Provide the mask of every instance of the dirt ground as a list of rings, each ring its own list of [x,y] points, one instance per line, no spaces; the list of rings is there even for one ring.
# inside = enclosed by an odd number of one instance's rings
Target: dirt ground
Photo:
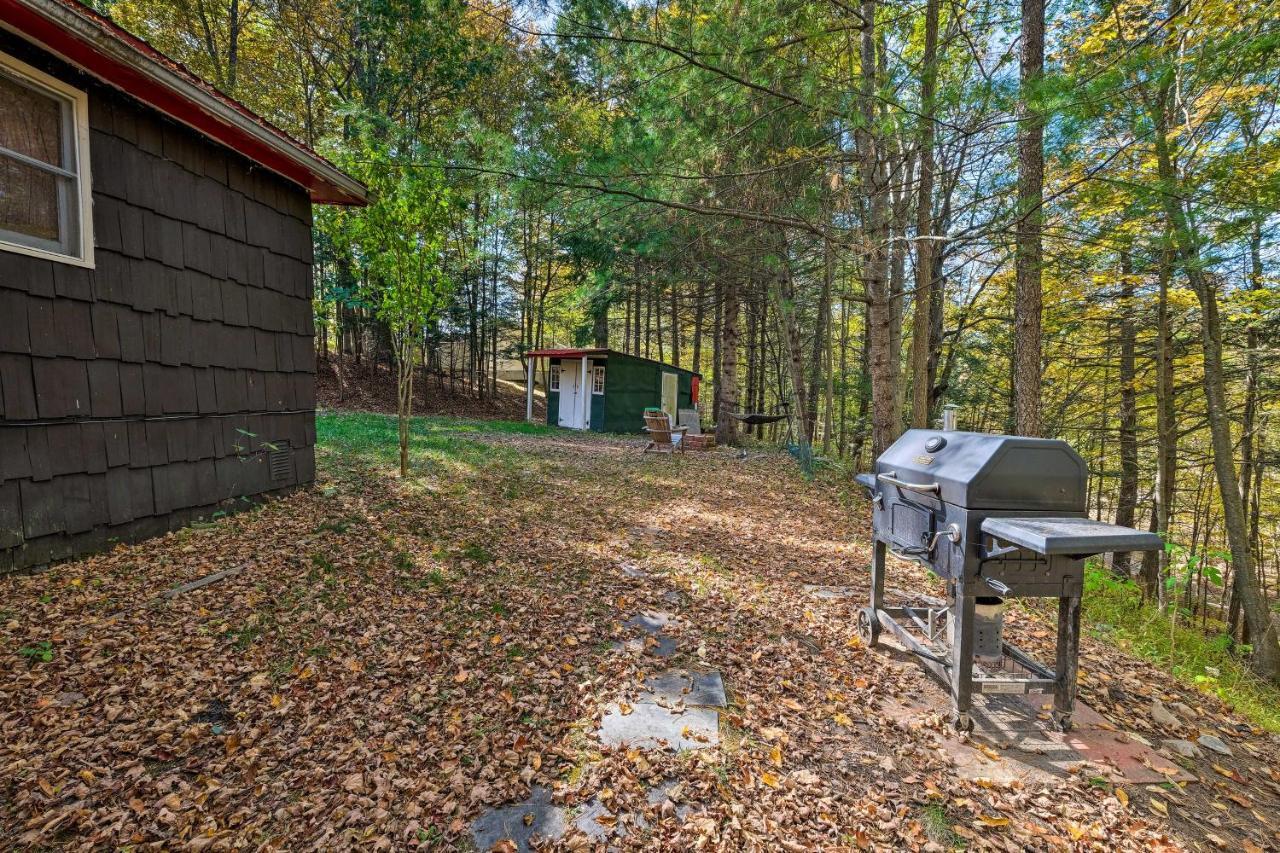
[[[445,416],[480,419],[524,420],[526,411],[525,388],[518,383],[498,381],[496,395],[490,393],[482,398],[468,389],[461,379],[450,380],[447,376],[424,373],[420,368],[415,375],[414,415]],[[368,364],[358,365],[352,359],[331,357],[317,360],[317,403],[320,409],[374,412],[394,415],[397,410],[396,372],[384,363],[371,369]],[[545,399],[540,390],[535,393],[535,416],[545,419]]]
[[[1150,740],[1211,732],[1229,743],[1234,756],[1186,760],[1187,784],[1128,785],[1101,761],[1041,782],[957,773],[957,749],[993,766],[1018,760],[998,744],[956,742],[935,688],[911,658],[859,642],[853,619],[866,591],[867,511],[844,478],[828,471],[806,482],[788,456],[721,451],[672,459],[643,456],[638,441],[429,422],[414,435],[414,479],[395,478],[391,453],[335,439],[322,447],[318,487],[230,518],[0,585],[0,846],[151,849],[468,848],[474,819],[543,785],[568,810],[603,801],[623,830],[602,844],[645,850],[1045,849],[1280,848],[1280,744],[1207,697],[1090,638],[1083,643],[1082,694],[1115,728]],[[728,695],[717,747],[683,752],[604,747],[594,734],[609,703],[627,703],[647,674],[671,665],[719,669]],[[625,623],[642,610],[671,612],[675,654],[661,662]],[[1187,704],[1196,715],[1179,730],[1159,727],[1148,714],[1154,698]],[[1010,632],[1020,643],[1043,647],[1048,629],[1032,615],[1014,612]],[[894,563],[890,587],[938,592],[920,570]],[[173,586],[237,566],[238,573],[193,591],[161,598]],[[594,842],[572,829],[553,846],[589,850]],[[814,585],[854,588],[852,597],[816,597]],[[664,780],[676,785],[656,803],[649,793]]]

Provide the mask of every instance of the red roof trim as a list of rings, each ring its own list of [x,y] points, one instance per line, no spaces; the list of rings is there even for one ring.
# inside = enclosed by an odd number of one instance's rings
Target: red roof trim
[[[565,348],[563,349],[546,349],[530,351],[526,353],[526,357],[580,357],[586,355],[593,355],[608,354],[609,350],[601,348],[578,349],[572,348]]]
[[[701,373],[641,356],[629,354],[605,348],[550,348],[525,352],[525,358],[549,357],[554,358],[579,358],[589,355],[614,355],[624,358],[642,361],[690,374],[697,377],[701,377]]]
[[[314,203],[365,204],[364,186],[344,174],[315,152],[204,81],[150,45],[75,0],[0,0],[0,24],[35,42],[80,68],[306,189]],[[137,63],[128,62],[93,43],[92,38],[56,18],[68,15],[136,55]],[[261,130],[268,139],[215,114],[196,100],[202,94]],[[142,70],[149,62],[158,67],[159,75],[148,74]],[[193,95],[181,92],[183,86],[200,90]],[[49,6],[47,13],[33,6]],[[169,82],[156,76],[176,78]]]

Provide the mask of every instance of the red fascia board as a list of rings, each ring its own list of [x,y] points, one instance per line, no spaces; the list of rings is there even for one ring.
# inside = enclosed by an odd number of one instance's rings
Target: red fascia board
[[[7,26],[96,77],[306,189],[314,203],[349,205],[361,205],[365,201],[324,180],[301,164],[239,128],[218,119],[172,89],[159,84],[126,63],[100,52],[91,44],[14,0],[0,0],[0,19]],[[222,100],[265,128],[271,129],[247,109],[223,96]],[[146,53],[132,42],[113,33],[109,34],[141,53]]]
[[[530,351],[526,353],[526,357],[581,357],[585,355],[599,355],[608,353],[608,349],[577,349],[567,348],[565,349],[547,349]]]

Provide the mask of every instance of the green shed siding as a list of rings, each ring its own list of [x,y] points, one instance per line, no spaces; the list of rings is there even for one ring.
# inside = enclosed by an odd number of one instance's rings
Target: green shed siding
[[[643,433],[643,413],[646,408],[661,406],[661,376],[665,371],[677,374],[677,408],[688,408],[692,407],[692,390],[693,372],[641,358],[611,351],[606,356],[598,355],[590,356],[594,365],[604,364],[605,370],[605,390],[603,395],[592,394],[590,401],[590,430],[598,432],[625,433]],[[553,426],[558,424],[560,392],[548,390],[546,394],[546,424]],[[563,366],[561,358],[551,357],[549,364]],[[589,374],[586,392],[590,394],[591,378]],[[580,363],[575,359],[572,363],[577,369]]]
[[[604,433],[606,431],[605,426],[605,412],[607,396],[608,368],[606,364],[606,394],[592,394],[590,406],[590,419],[589,428],[593,431]]]
[[[558,425],[559,391],[552,391],[548,389],[546,392],[546,423],[551,426]],[[549,360],[549,365],[560,365],[560,359],[554,358]],[[551,372],[548,368],[547,375]]]
[[[618,353],[610,353],[606,367],[604,429],[616,433],[635,433],[643,431],[643,416],[644,408],[661,406],[661,376],[663,372],[675,372],[678,378],[677,408],[689,408],[692,404],[692,372],[682,369]]]

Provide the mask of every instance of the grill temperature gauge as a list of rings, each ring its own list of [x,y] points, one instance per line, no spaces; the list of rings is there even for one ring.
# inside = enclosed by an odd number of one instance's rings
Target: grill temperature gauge
[[[945,438],[941,436],[933,436],[926,441],[925,446],[926,451],[930,453],[935,453],[945,447],[947,442]]]

